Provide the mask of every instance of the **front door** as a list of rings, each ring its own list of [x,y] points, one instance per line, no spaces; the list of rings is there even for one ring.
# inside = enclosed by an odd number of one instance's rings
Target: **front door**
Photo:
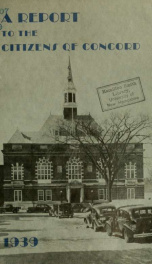
[[[80,188],[71,188],[71,203],[80,203]]]

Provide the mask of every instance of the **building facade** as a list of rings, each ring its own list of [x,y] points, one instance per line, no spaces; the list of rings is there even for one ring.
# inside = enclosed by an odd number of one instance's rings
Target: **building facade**
[[[4,190],[4,204],[10,203],[16,206],[26,207],[39,203],[54,203],[65,200],[72,203],[87,202],[98,200],[103,200],[107,199],[107,188],[106,183],[101,174],[86,156],[80,146],[73,147],[73,144],[61,144],[59,138],[62,136],[57,128],[59,120],[67,120],[71,122],[76,118],[80,120],[88,120],[93,118],[89,115],[77,115],[76,90],[73,81],[70,60],[69,65],[68,83],[64,93],[63,115],[59,116],[54,115],[50,115],[40,130],[41,131],[30,133],[17,130],[11,138],[8,143],[3,145],[4,167],[3,166],[4,182],[3,188]],[[143,144],[131,144],[130,147],[134,147],[134,152],[130,155],[129,159],[124,162],[114,182],[112,190],[112,199],[138,199],[144,198],[143,163]],[[99,163],[101,163],[99,156],[97,152],[96,156]]]

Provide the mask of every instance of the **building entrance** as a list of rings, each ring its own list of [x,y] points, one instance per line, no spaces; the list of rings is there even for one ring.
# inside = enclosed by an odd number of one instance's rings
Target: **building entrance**
[[[71,203],[80,203],[80,188],[71,188]]]

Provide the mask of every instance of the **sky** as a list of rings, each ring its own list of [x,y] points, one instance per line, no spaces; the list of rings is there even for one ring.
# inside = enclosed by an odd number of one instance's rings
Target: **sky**
[[[0,146],[2,151],[3,143],[7,143],[10,138],[17,128],[22,131],[38,131],[50,114],[62,114],[63,108],[63,92],[67,85],[68,65],[69,54],[70,56],[74,83],[77,90],[77,94],[78,114],[90,114],[100,122],[109,116],[113,112],[117,113],[129,111],[136,117],[142,113],[151,115],[152,105],[151,101],[152,95],[152,37],[151,33],[152,23],[152,1],[128,0],[99,0],[89,0],[69,1],[65,0],[51,1],[47,0],[41,1],[22,1],[24,0],[4,1],[0,0],[0,21],[2,21],[4,16],[2,9],[8,8],[7,13],[13,23],[2,22],[2,28],[0,32],[0,134]],[[96,88],[130,79],[140,77],[143,90],[145,97],[145,101],[109,111],[105,112],[102,111],[98,97]],[[49,15],[53,13],[66,13],[70,14],[73,12],[79,13],[77,22],[72,22],[72,14],[69,22],[62,22],[58,21],[54,23],[49,20],[42,22],[18,22],[18,13],[25,13],[29,18],[29,13],[39,14],[40,13],[45,13]],[[136,50],[106,50],[102,49],[92,50],[85,50],[81,47],[85,43],[107,44],[110,43],[129,43],[140,43],[140,49]],[[55,43],[57,43],[57,49],[49,51],[3,51],[1,46],[13,44],[50,44],[52,48]],[[150,157],[152,157],[152,145],[145,145],[145,167],[150,169]],[[77,43],[76,49],[69,52],[63,49],[63,43]],[[19,36],[18,31],[37,31],[37,36]],[[3,31],[13,31],[14,36],[3,36]],[[0,157],[0,164],[3,164],[3,157],[1,152]],[[35,21],[39,18],[35,15]]]

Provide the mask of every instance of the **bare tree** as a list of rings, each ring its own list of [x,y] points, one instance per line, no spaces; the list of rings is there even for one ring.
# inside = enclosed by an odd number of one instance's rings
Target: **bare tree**
[[[135,153],[135,149],[138,144],[143,143],[146,139],[151,137],[151,127],[152,123],[149,117],[144,115],[134,118],[128,113],[121,115],[115,114],[111,114],[109,118],[104,121],[101,126],[95,122],[95,120],[90,116],[86,120],[81,119],[77,119],[68,121],[62,120],[58,123],[58,127],[59,135],[58,142],[65,144],[70,144],[81,149],[85,153],[89,159],[95,166],[105,180],[107,185],[108,193],[108,200],[111,201],[112,199],[112,192],[111,192],[114,180],[117,178],[118,173],[121,168],[123,163],[129,158],[132,153]]]

